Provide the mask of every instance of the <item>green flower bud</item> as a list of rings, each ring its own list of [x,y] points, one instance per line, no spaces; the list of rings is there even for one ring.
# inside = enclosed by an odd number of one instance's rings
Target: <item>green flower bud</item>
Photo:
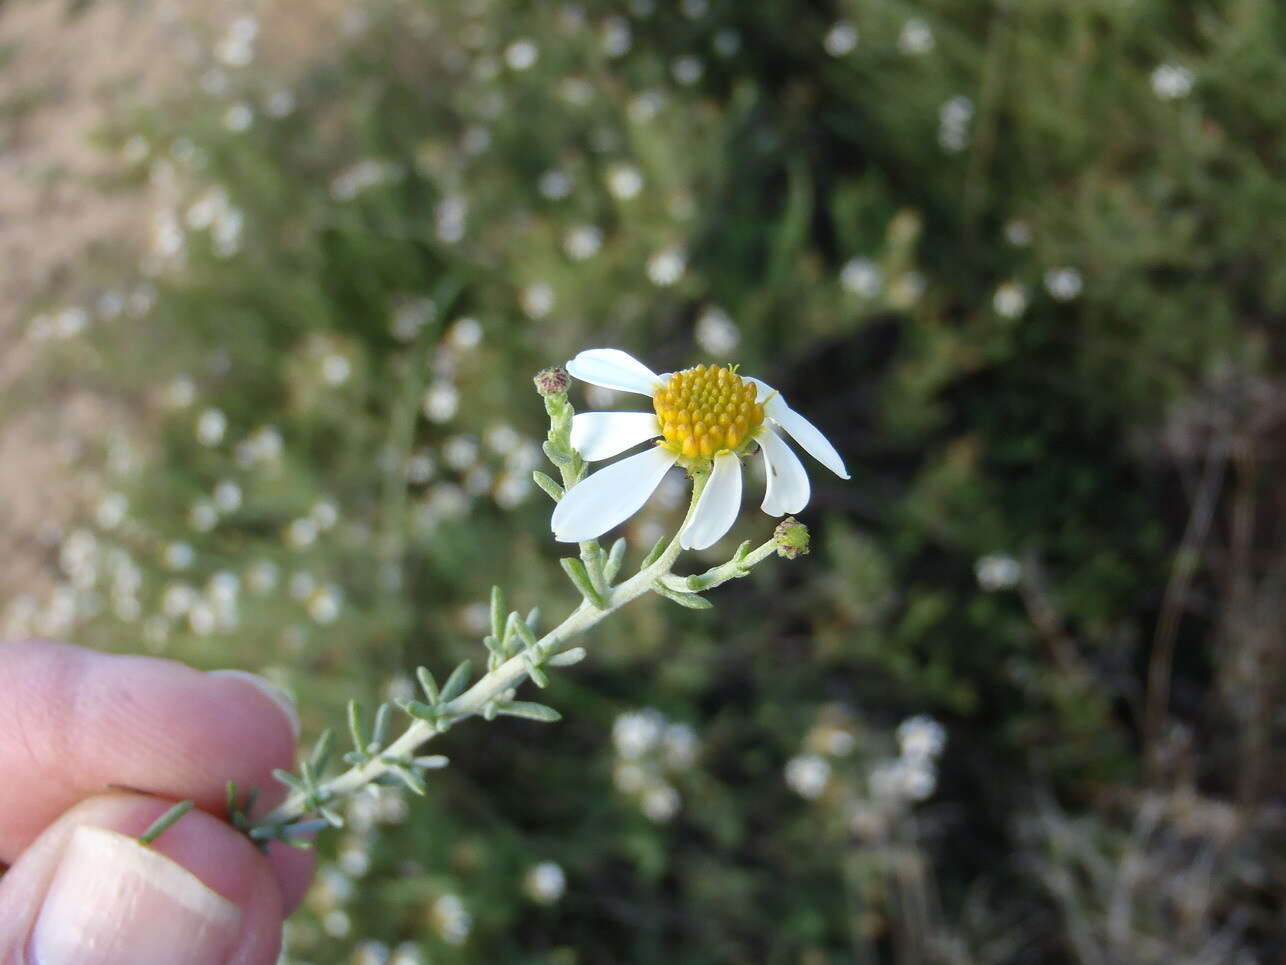
[[[560,366],[555,366],[541,370],[536,374],[533,380],[537,390],[542,397],[546,397],[566,393],[570,383],[570,376],[566,369]]]
[[[792,516],[788,516],[779,523],[774,532],[778,555],[788,559],[793,559],[798,556],[809,554],[809,531],[806,525],[799,522]]]

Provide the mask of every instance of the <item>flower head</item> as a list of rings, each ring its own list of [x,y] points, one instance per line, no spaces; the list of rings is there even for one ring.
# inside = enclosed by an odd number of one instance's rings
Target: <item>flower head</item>
[[[704,549],[720,539],[731,526],[741,505],[741,458],[758,448],[765,460],[767,486],[761,508],[772,517],[802,511],[810,496],[810,484],[802,463],[778,432],[783,430],[818,461],[842,478],[850,478],[837,451],[814,425],[787,405],[781,395],[761,380],[740,376],[735,366],[699,366],[659,376],[627,353],[614,349],[592,349],[581,352],[565,366],[572,376],[595,385],[652,397],[653,412],[587,412],[573,417],[570,443],[589,462],[607,459],[655,438],[655,445],[598,471],[571,488],[555,508],[551,523],[557,540],[571,542],[594,539],[639,511],[672,466],[679,465],[693,475],[708,474],[708,479],[679,537],[684,549]]]

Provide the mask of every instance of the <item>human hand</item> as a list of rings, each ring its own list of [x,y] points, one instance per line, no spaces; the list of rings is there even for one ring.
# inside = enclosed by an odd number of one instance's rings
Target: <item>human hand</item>
[[[169,660],[105,655],[57,642],[0,643],[0,869],[10,865],[0,878],[0,965],[271,965],[276,962],[283,919],[300,900],[312,870],[312,855],[274,842],[265,856],[223,819],[227,781],[262,789],[263,809],[280,797],[271,769],[293,767],[297,724],[293,709],[258,678],[234,672],[203,673]],[[197,806],[147,847],[136,838],[180,799]]]

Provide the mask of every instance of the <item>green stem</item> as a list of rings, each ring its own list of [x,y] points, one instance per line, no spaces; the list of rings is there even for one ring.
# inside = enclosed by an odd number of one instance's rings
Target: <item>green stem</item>
[[[327,804],[349,796],[394,769],[384,759],[403,760],[412,758],[420,747],[439,733],[463,719],[480,714],[493,701],[507,697],[506,692],[518,686],[530,673],[529,664],[533,657],[538,664],[565,650],[568,641],[596,625],[610,614],[653,589],[655,584],[668,575],[681,550],[678,535],[691,520],[709,473],[697,473],[694,477],[692,498],[683,522],[675,536],[656,560],[616,587],[603,591],[608,606],[601,610],[584,600],[556,627],[537,641],[534,654],[527,650],[510,658],[489,672],[463,693],[445,705],[438,724],[416,719],[398,739],[369,760],[319,785],[320,799]],[[282,804],[253,823],[249,829],[282,827],[298,822],[309,813],[304,793],[294,789]],[[745,559],[761,559],[768,554],[761,547]]]

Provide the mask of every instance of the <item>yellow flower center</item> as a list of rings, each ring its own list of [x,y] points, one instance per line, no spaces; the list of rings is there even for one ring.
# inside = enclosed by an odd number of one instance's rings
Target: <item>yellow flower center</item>
[[[764,422],[764,409],[756,400],[757,386],[737,376],[733,367],[699,365],[673,374],[667,384],[659,388],[654,395],[654,407],[664,439],[660,444],[685,459],[709,458],[724,450],[737,451]]]

